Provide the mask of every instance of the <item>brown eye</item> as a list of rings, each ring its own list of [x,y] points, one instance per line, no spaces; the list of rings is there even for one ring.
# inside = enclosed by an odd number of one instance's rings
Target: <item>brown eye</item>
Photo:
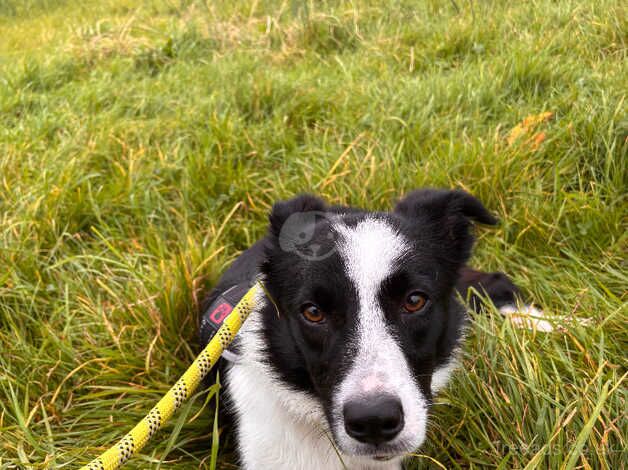
[[[322,322],[325,318],[325,316],[321,309],[317,306],[311,303],[307,303],[302,306],[301,309],[303,317],[310,322],[314,323],[318,323]]]
[[[415,313],[423,309],[426,305],[428,300],[427,296],[423,293],[419,291],[414,291],[409,294],[405,299],[404,308],[406,312],[411,313]]]

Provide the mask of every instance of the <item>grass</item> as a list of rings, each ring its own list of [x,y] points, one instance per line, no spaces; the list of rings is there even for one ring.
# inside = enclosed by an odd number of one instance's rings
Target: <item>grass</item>
[[[267,211],[274,201],[308,189],[333,201],[387,209],[396,196],[418,186],[463,187],[481,198],[503,221],[496,230],[481,230],[474,265],[507,271],[533,300],[551,313],[592,318],[591,326],[568,325],[565,332],[543,333],[518,329],[498,316],[475,317],[464,353],[464,367],[436,405],[428,442],[408,468],[620,469],[626,466],[627,235],[628,125],[626,110],[628,25],[625,5],[614,0],[505,2],[389,1],[261,1],[0,0],[0,389],[0,468],[73,468],[103,451],[145,414],[195,357],[198,300],[236,255],[264,233]],[[214,428],[214,402],[200,395],[127,468],[211,468],[218,437]],[[545,112],[554,113],[513,140],[511,130],[527,117]],[[233,447],[221,436],[217,468],[234,468]]]

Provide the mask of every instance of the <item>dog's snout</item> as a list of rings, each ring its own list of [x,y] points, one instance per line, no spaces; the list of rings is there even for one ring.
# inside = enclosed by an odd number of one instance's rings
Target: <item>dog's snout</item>
[[[390,441],[400,432],[404,424],[403,408],[399,399],[390,395],[380,395],[382,396],[367,397],[347,402],[343,408],[345,430],[353,438],[361,442],[377,445]]]

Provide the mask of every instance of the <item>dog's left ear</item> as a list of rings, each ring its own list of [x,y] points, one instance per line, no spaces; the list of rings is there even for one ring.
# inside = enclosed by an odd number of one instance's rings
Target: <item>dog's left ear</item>
[[[470,255],[473,242],[472,226],[471,221],[494,226],[498,221],[484,206],[477,198],[462,190],[423,189],[411,192],[398,202],[395,207],[394,212],[410,220],[415,221],[422,226],[429,226],[432,230],[436,230],[442,240],[450,243],[449,249],[456,253],[458,258],[462,263],[466,262]]]
[[[409,218],[422,216],[426,216],[432,219],[449,218],[456,218],[460,217],[474,220],[480,223],[490,225],[495,225],[498,221],[484,206],[479,200],[467,192],[460,190],[428,189],[414,190],[407,195],[396,204],[394,211]]]

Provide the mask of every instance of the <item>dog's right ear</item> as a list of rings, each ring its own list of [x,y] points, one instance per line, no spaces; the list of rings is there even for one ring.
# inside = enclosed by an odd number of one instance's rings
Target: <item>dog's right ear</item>
[[[275,203],[272,208],[269,218],[270,226],[270,232],[278,237],[282,228],[287,219],[293,214],[298,213],[317,211],[324,211],[328,208],[326,204],[322,199],[310,194],[301,194],[291,199]]]

